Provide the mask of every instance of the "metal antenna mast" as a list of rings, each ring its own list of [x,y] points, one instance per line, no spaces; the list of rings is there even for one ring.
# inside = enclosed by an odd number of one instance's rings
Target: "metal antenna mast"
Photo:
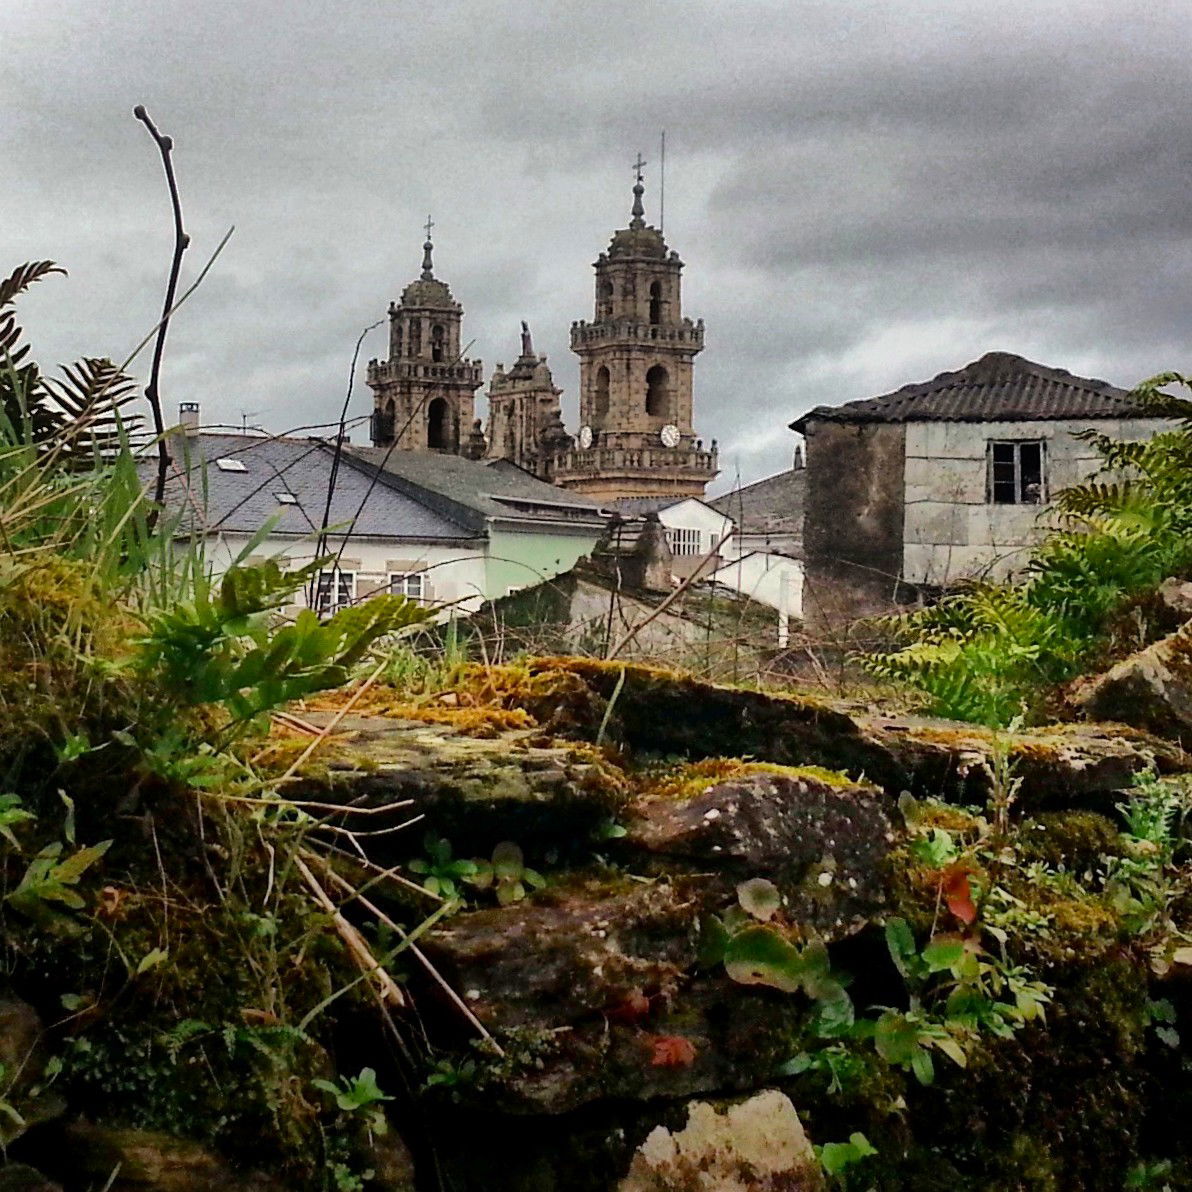
[[[661,133],[660,158],[660,184],[659,217],[659,231],[664,232],[665,190],[665,129]]]

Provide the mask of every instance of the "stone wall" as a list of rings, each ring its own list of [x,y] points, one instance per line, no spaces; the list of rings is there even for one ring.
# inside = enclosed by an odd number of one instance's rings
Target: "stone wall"
[[[805,575],[803,598],[803,616],[810,632],[825,631],[859,617],[887,611],[896,596],[903,563],[903,528],[905,427],[901,424],[814,422],[807,424],[807,495],[804,527]]]
[[[1045,504],[991,504],[988,492],[988,454],[990,441],[1040,441],[1044,442],[1046,498],[1091,476],[1101,464],[1091,445],[1074,436],[1091,424],[1086,420],[1066,420],[987,422],[927,422],[906,424],[906,461],[903,576],[911,583],[943,586],[976,574],[1002,578],[1023,567],[1030,546],[1038,541],[1048,522]],[[1168,424],[1158,418],[1099,421],[1096,428],[1120,440],[1146,439]]]

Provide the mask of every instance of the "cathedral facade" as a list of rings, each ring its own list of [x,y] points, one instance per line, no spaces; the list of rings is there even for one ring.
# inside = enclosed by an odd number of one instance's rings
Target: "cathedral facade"
[[[528,326],[522,323],[521,355],[509,370],[498,364],[488,389],[489,419],[486,434],[474,418],[474,393],[481,383],[481,362],[460,359],[461,307],[433,273],[428,221],[422,273],[390,308],[390,359],[370,362],[367,380],[374,393],[373,444],[508,460],[536,476],[601,502],[634,497],[700,497],[717,473],[716,443],[706,450],[694,429],[693,390],[694,359],[704,346],[704,325],[682,315],[681,260],[666,244],[660,230],[645,223],[640,157],[629,226],[614,233],[609,248],[596,260],[594,320],[573,322],[570,347],[580,359],[579,434],[570,436],[561,421],[560,396],[544,356],[535,355]]]

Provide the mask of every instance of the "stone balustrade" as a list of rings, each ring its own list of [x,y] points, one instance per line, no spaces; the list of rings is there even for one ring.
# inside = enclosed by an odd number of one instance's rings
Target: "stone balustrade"
[[[679,325],[663,325],[629,321],[609,321],[590,324],[584,321],[573,323],[571,329],[571,348],[576,351],[606,343],[630,341],[643,344],[659,343],[688,345],[695,351],[703,350],[704,342],[704,327],[701,319],[697,324],[687,321]]]
[[[447,381],[461,381],[479,385],[483,383],[482,362],[465,360],[454,363],[434,363],[405,359],[390,360],[386,361],[371,360],[368,367],[368,383],[392,381],[404,379],[431,379]]]
[[[676,448],[657,447],[631,448],[594,446],[588,449],[574,448],[559,458],[555,471],[556,478],[578,474],[615,474],[627,470],[713,476],[718,469],[718,452],[680,446]]]

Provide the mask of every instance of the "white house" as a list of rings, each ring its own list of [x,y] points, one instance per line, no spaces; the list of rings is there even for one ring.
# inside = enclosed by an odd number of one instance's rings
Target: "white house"
[[[395,451],[384,469],[367,456],[372,449],[344,449],[335,468],[335,447],[324,440],[192,431],[171,440],[173,460],[166,493],[166,508],[185,511],[184,527],[205,539],[210,567],[218,575],[269,527],[252,549],[252,558],[283,556],[297,565],[313,560],[325,514],[329,530],[325,552],[337,561],[318,579],[316,606],[325,612],[381,590],[395,590],[427,605],[469,611],[488,600],[569,570],[580,556],[590,553],[607,520],[594,503],[543,483],[519,471],[453,456]],[[335,479],[329,510],[326,506],[334,469]],[[141,465],[150,474],[152,460]]]

